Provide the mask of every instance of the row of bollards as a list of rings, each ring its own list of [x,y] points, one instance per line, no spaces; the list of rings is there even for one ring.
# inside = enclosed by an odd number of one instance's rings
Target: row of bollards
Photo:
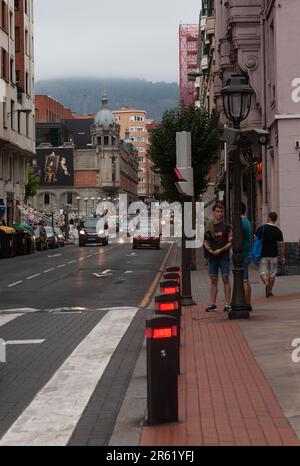
[[[147,359],[147,391],[148,413],[148,424],[151,425],[174,422],[178,422],[178,376],[180,373],[180,357],[179,353],[180,341],[181,313],[181,273],[179,267],[168,267],[163,276],[164,281],[160,283],[160,294],[155,297],[155,316],[150,317],[146,321]]]

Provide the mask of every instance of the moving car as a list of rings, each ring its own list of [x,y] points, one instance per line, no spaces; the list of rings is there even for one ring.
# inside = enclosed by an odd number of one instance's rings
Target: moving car
[[[160,249],[160,236],[159,232],[153,231],[150,230],[152,229],[140,227],[142,228],[140,230],[136,230],[133,237],[133,249],[136,249],[142,247],[151,247],[156,249]]]
[[[38,226],[34,227],[35,240],[36,248],[39,251],[47,250],[48,248],[48,241],[46,232],[44,226]]]
[[[56,235],[58,239],[58,243],[60,247],[61,246],[64,247],[65,243],[65,239],[64,235],[62,231],[59,227],[55,227],[54,230]]]
[[[46,226],[45,229],[47,237],[48,245],[48,247],[53,249],[59,247],[59,243],[58,238],[53,227],[51,226]]]
[[[106,221],[103,229],[99,229],[99,225],[101,228],[101,224],[99,219],[91,219],[81,220],[78,227],[79,235],[79,247],[83,247],[88,243],[95,243],[103,245],[108,245],[109,238],[108,229],[108,225]]]

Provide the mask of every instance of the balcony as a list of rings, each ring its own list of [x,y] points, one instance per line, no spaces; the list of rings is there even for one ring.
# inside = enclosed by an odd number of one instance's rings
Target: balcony
[[[207,18],[206,27],[206,34],[207,36],[216,34],[215,33],[215,18],[213,17],[209,17]]]

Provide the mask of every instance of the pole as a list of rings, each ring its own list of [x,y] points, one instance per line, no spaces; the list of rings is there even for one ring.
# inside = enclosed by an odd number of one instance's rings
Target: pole
[[[233,256],[232,258],[234,266],[233,272],[234,278],[232,295],[231,308],[228,314],[228,319],[249,318],[249,313],[245,297],[243,277],[243,255],[242,251],[243,245],[243,237],[241,217],[241,174],[240,151],[240,145],[238,144],[233,152],[232,163],[233,167],[234,205],[233,237]]]
[[[181,243],[182,261],[182,277],[181,298],[181,302],[182,306],[190,306],[195,304],[192,297],[191,282],[191,248],[186,248],[186,241],[191,239],[186,236],[185,227],[186,214],[187,214],[185,207],[185,202],[192,202],[192,197],[183,197],[182,206],[182,239]]]

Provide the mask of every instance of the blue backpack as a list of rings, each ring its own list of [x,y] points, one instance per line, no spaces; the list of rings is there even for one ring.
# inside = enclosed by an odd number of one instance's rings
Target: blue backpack
[[[255,242],[253,243],[252,250],[252,259],[254,263],[258,263],[260,260],[262,256],[263,242],[264,231],[265,225],[263,225],[262,237],[260,238],[256,238]]]

